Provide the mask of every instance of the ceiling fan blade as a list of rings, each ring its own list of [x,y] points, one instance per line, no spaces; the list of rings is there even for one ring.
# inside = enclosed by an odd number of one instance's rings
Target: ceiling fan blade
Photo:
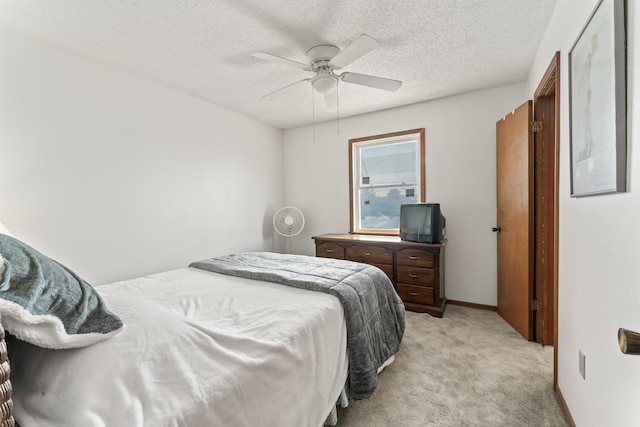
[[[329,65],[333,66],[336,70],[344,67],[376,48],[380,44],[375,40],[366,34],[362,34],[330,60]]]
[[[327,111],[333,112],[332,111],[337,111],[337,89],[336,89],[324,94],[325,104],[326,102]]]
[[[264,99],[271,100],[275,98],[288,92],[295,87],[305,82],[308,82],[312,79],[308,78],[293,83],[277,90],[266,95],[262,97]]]
[[[278,56],[262,52],[252,53],[252,57],[259,59],[270,62],[282,64],[294,67],[308,71],[312,71],[312,68],[307,64],[280,57]]]
[[[390,91],[397,91],[401,87],[402,83],[401,81],[379,77],[356,73],[345,72],[340,75],[340,79],[346,82],[375,88]]]

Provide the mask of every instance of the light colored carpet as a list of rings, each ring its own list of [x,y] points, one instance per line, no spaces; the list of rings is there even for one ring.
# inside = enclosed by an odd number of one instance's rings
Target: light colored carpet
[[[406,312],[406,329],[401,348],[394,363],[385,369],[380,375],[377,389],[371,398],[359,401],[350,401],[349,407],[338,411],[338,427],[396,426],[401,427],[447,426],[519,427],[540,426],[567,426],[553,389],[553,348],[526,341],[495,312],[452,305],[448,305],[443,318],[436,318],[429,315],[411,312]]]

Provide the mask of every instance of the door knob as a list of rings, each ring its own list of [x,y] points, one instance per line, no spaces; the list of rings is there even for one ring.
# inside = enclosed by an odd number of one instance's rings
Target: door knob
[[[501,228],[499,227],[492,227],[492,232],[500,232],[501,230]]]
[[[639,333],[620,328],[618,332],[618,339],[620,350],[625,354],[640,355],[640,335]]]

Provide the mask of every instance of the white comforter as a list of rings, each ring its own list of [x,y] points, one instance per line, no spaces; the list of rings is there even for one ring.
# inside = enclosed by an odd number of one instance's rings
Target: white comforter
[[[336,401],[347,377],[346,333],[342,306],[334,296],[270,283],[231,277],[192,268],[186,268],[97,287],[109,308],[123,319],[126,329],[113,338],[88,347],[70,350],[45,350],[25,344],[16,345],[12,369],[15,414],[22,427],[160,426],[238,426],[319,427]]]

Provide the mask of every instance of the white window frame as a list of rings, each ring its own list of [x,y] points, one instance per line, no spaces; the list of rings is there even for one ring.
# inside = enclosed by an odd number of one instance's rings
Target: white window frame
[[[400,229],[374,229],[360,227],[360,206],[359,195],[361,189],[382,189],[386,187],[396,187],[404,185],[411,186],[417,186],[417,195],[419,204],[426,201],[425,141],[425,132],[424,128],[358,138],[349,140],[350,188],[350,233],[355,234],[398,235]],[[380,145],[389,145],[408,141],[417,141],[417,150],[416,181],[411,183],[396,183],[381,185],[362,185],[360,178],[360,149]]]

